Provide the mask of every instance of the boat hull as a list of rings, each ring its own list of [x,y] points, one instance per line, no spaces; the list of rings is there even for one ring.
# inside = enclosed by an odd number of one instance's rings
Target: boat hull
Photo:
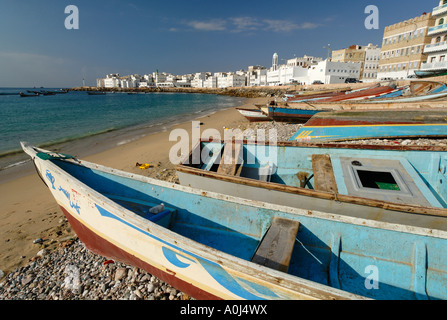
[[[279,122],[305,123],[310,119],[316,114],[323,111],[317,110],[301,109],[297,109],[284,107],[268,106],[268,117],[273,120]]]
[[[249,122],[262,122],[271,121],[271,119],[260,110],[251,109],[247,109],[237,108],[237,109],[241,115],[245,117]]]
[[[79,238],[89,250],[98,255],[140,268],[153,275],[176,288],[182,288],[182,292],[186,293],[192,297],[201,300],[222,300],[220,297],[213,295],[206,291],[202,290],[183,280],[175,276],[175,274],[161,270],[134,255],[130,254],[119,246],[111,242],[100,236],[92,230],[88,228],[74,217],[64,206],[60,206],[61,210],[64,214],[68,221]]]
[[[356,111],[352,112],[348,111],[320,113],[308,121],[289,141],[322,141],[329,142],[362,139],[385,138],[415,138],[430,137],[435,138],[447,136],[447,110],[400,110],[383,112],[379,111]]]

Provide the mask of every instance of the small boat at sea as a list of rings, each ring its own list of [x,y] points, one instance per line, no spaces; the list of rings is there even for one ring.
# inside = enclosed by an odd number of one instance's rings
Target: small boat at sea
[[[21,92],[19,93],[20,97],[35,97],[40,96],[40,93],[27,93],[29,94]]]
[[[106,95],[106,92],[93,91],[89,91],[88,93],[87,91],[88,95]]]
[[[15,95],[19,95],[19,93],[7,92],[0,92],[0,96],[4,96]]]
[[[180,184],[210,191],[253,200],[304,209],[335,213],[340,215],[431,228],[439,228],[447,231],[447,171],[447,148],[431,146],[393,146],[316,143],[280,142],[271,145],[264,142],[249,141],[231,142],[202,140],[176,168]]]
[[[238,112],[248,120],[248,121],[253,122],[260,122],[271,121],[271,119],[259,109],[251,109],[241,108],[237,108]]]
[[[325,142],[330,142],[363,139],[392,138],[443,138],[447,137],[447,109],[416,109],[414,110],[403,109],[399,110],[372,110],[321,112],[312,117],[309,121],[305,123],[295,135],[289,141]]]
[[[447,257],[443,249],[447,244],[447,232],[340,216],[336,214],[305,210],[234,197],[155,180],[76,159],[67,155],[54,153],[22,143],[22,148],[32,158],[38,172],[81,240],[93,252],[143,269],[196,299],[262,300],[315,299],[325,300],[346,299],[358,300],[365,299],[447,299],[443,284],[447,281]]]

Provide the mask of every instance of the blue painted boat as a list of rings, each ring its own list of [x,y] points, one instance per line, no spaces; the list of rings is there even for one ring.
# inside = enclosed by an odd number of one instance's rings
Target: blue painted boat
[[[340,215],[428,228],[438,228],[447,231],[447,148],[430,146],[390,146],[317,143],[311,144],[292,142],[280,142],[272,145],[247,141],[236,143],[202,140],[176,168],[180,184],[238,197],[303,209],[331,212]],[[229,153],[235,158],[230,160]],[[230,153],[232,147],[235,151]]]
[[[75,159],[66,155],[53,153],[22,143],[22,147],[32,158],[40,175],[78,235],[90,250],[143,269],[198,299],[362,299],[447,299],[444,283],[447,281],[447,256],[443,253],[447,242],[446,232],[396,224],[349,218],[330,213],[304,210],[234,197],[159,181]],[[163,207],[159,212],[149,213],[161,203]]]
[[[415,110],[394,110],[380,111],[374,110],[322,112],[311,118],[289,141],[326,142],[330,142],[363,139],[390,138],[415,138],[430,137],[434,138],[447,137],[447,109]]]

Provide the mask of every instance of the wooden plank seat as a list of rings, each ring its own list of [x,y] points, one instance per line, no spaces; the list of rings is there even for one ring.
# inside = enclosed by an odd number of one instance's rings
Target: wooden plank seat
[[[287,273],[288,271],[297,233],[299,228],[299,222],[282,218],[275,217],[272,224],[260,244],[252,260],[254,263]]]
[[[329,155],[320,154],[312,155],[312,162],[314,177],[314,189],[318,191],[323,191],[333,193],[338,193],[338,190],[333,170],[331,159]]]
[[[231,141],[226,143],[224,149],[223,154],[217,173],[235,176],[236,174],[240,174],[240,170],[238,170],[238,166],[242,163],[238,160],[242,152],[242,142]]]

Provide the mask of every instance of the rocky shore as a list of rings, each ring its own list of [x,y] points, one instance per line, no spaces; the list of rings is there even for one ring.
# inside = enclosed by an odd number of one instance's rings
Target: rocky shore
[[[40,249],[31,263],[23,268],[19,268],[7,275],[0,285],[0,300],[7,300],[190,300],[191,298],[143,270],[98,256],[89,251],[78,238],[74,238],[63,242],[55,249],[51,251],[46,248]]]
[[[230,88],[172,88],[168,87],[144,88],[109,88],[87,87],[78,87],[70,89],[72,91],[107,92],[144,93],[162,92],[167,93],[188,93],[209,94],[224,95],[228,96],[250,98],[279,97],[283,96],[286,92],[300,90],[302,86],[279,86],[277,87],[252,87]]]

